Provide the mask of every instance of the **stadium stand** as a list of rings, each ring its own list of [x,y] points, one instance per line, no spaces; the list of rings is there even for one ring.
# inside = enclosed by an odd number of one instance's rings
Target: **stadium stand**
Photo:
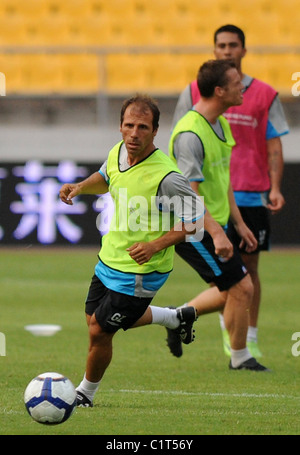
[[[245,29],[249,53],[244,66],[246,71],[274,85],[284,95],[291,95],[291,75],[300,69],[300,46],[298,0],[253,0],[249,2],[236,0],[229,3],[223,0],[151,0],[63,0],[0,0],[0,71],[7,76],[7,94],[28,94],[37,93],[48,95],[53,93],[70,94],[91,94],[99,91],[115,94],[130,92],[134,89],[156,93],[174,94],[179,93],[189,80],[193,78],[201,62],[212,56],[212,32],[223,23],[233,23]]]

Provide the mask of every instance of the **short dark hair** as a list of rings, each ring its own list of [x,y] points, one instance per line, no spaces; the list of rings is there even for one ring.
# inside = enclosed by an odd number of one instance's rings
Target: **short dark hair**
[[[232,68],[237,68],[234,62],[230,60],[209,60],[202,65],[198,71],[197,80],[198,87],[202,97],[211,98],[214,94],[215,87],[225,87],[228,82],[228,78],[227,71]]]
[[[122,125],[124,119],[124,115],[126,110],[130,105],[135,104],[139,105],[143,110],[149,110],[152,112],[153,118],[152,123],[153,127],[153,131],[154,130],[158,129],[159,125],[160,111],[158,107],[157,102],[151,97],[145,94],[138,94],[124,101],[121,109],[120,118],[120,124]]]
[[[220,33],[227,32],[237,34],[242,44],[242,47],[245,48],[245,35],[243,31],[238,27],[234,25],[230,24],[229,24],[222,26],[215,31],[214,36],[214,44],[216,44],[217,36]]]

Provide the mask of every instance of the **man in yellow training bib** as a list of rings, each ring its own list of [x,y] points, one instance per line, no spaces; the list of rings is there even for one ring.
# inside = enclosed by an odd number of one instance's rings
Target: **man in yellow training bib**
[[[84,377],[77,389],[77,405],[81,407],[92,407],[95,394],[112,357],[112,339],[117,331],[150,324],[159,324],[175,330],[186,345],[193,341],[193,324],[196,318],[194,307],[176,310],[149,305],[157,292],[167,279],[173,267],[174,245],[203,227],[204,207],[202,200],[192,190],[189,183],[169,157],[153,144],[159,125],[159,110],[157,104],[147,95],[138,95],[124,102],[121,112],[120,127],[122,141],[115,145],[109,153],[107,159],[100,169],[85,180],[76,184],[66,184],[61,187],[60,197],[63,202],[71,205],[74,197],[86,194],[101,194],[110,192],[114,202],[114,216],[108,233],[103,236],[101,249],[86,301],[85,311],[89,332],[90,344]]]

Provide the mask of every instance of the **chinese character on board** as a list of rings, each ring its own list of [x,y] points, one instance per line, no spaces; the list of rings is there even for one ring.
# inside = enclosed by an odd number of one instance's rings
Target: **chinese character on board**
[[[23,166],[16,166],[13,170],[13,174],[17,177],[23,177],[24,181],[16,185],[16,192],[20,195],[21,201],[15,201],[11,203],[11,212],[22,215],[20,221],[12,235],[17,239],[24,239],[36,229],[37,231],[37,238],[40,243],[51,244],[55,242],[58,230],[62,236],[72,243],[77,243],[81,238],[83,233],[81,228],[74,223],[69,217],[71,215],[81,215],[85,213],[87,209],[86,205],[83,201],[74,200],[73,206],[68,206],[62,203],[59,198],[59,192],[60,188],[63,183],[72,182],[87,175],[87,168],[78,166],[73,161],[63,161],[56,165],[44,165],[38,161],[29,161]]]

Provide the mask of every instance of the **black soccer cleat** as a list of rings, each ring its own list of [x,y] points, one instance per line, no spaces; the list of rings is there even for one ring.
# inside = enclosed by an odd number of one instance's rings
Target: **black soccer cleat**
[[[175,329],[166,328],[167,332],[167,344],[172,354],[177,357],[181,357],[183,353],[182,348],[182,343],[189,344],[193,341],[195,337],[193,328],[193,324],[197,318],[196,311],[194,307],[183,307],[178,309],[177,310],[177,317],[180,322],[179,326]]]
[[[190,344],[195,338],[194,330],[193,329],[193,325],[197,318],[197,314],[195,308],[191,306],[187,307],[177,308],[177,317],[180,321],[180,325],[176,330],[179,332],[181,340],[184,344]]]
[[[168,328],[166,328],[167,332],[167,345],[169,348],[171,353],[176,357],[181,357],[183,353],[181,340],[180,335],[173,330]]]
[[[77,392],[77,402],[76,406],[79,407],[85,407],[83,408],[89,407],[93,407],[93,403],[82,393],[78,391]]]
[[[252,357],[250,358],[237,367],[233,367],[230,359],[229,368],[229,369],[236,370],[248,370],[258,372],[270,372],[271,370],[269,369],[257,362],[255,358]]]

